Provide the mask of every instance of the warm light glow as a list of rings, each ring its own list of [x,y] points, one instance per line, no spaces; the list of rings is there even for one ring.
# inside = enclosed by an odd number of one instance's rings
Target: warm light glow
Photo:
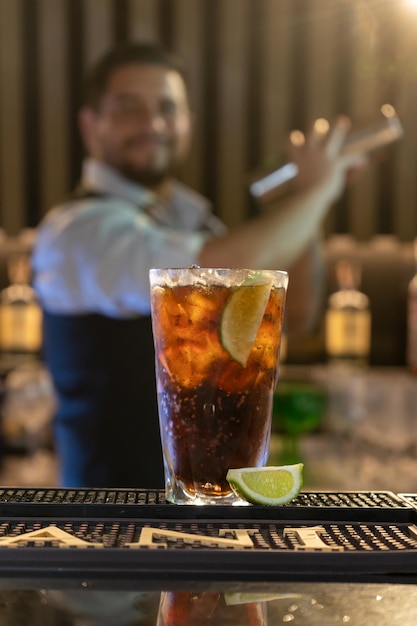
[[[324,118],[320,118],[315,121],[314,126],[314,130],[320,134],[324,134],[328,132],[329,128],[329,121]]]
[[[392,118],[396,116],[396,112],[393,106],[389,104],[386,104],[382,105],[381,110],[382,114],[387,118]],[[416,7],[417,5],[417,0],[416,1]]]
[[[406,0],[406,2],[407,4],[412,6],[413,7],[417,8],[417,0]]]
[[[305,137],[303,133],[299,130],[295,130],[291,132],[290,136],[290,140],[294,145],[299,146],[303,145],[305,141]]]

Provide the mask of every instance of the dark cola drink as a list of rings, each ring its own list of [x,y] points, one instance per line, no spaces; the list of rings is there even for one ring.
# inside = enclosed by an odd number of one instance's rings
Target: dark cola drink
[[[156,368],[160,425],[166,477],[166,493],[168,500],[178,503],[231,503],[237,499],[226,479],[228,468],[263,466],[268,457],[273,396],[277,380],[278,360],[288,276],[282,272],[254,273],[247,270],[210,270],[191,269],[187,270],[151,270],[152,317],[156,354]],[[261,297],[265,299],[259,309],[255,331],[245,319],[245,306],[253,317]]]

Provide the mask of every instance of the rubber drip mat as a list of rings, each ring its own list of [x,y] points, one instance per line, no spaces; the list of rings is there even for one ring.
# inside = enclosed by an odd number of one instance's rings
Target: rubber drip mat
[[[334,492],[303,492],[289,505],[282,507],[248,506],[178,506],[167,503],[162,491],[110,489],[82,489],[2,488],[0,492],[0,577],[4,578],[111,579],[140,580],[144,586],[160,585],[161,580],[233,581],[322,580],[361,581],[384,580],[417,582],[417,495],[401,496],[388,491]]]
[[[126,523],[93,520],[68,522],[54,522],[43,520],[29,523],[21,520],[11,520],[0,524],[0,547],[26,547],[41,548],[47,546],[58,547],[91,548],[168,549],[193,550],[200,548],[286,551],[290,550],[367,551],[417,549],[417,526],[407,525],[351,523],[337,524],[301,525],[297,522],[287,523],[261,523],[251,524],[246,522],[230,523],[223,522],[193,523],[178,521],[174,523],[156,521],[149,524],[132,520]],[[314,545],[310,543],[312,539],[310,535],[314,535]]]
[[[304,491],[288,505],[279,507],[251,506],[244,507],[228,506],[176,506],[165,502],[164,492],[148,490],[98,489],[44,489],[2,488],[0,492],[0,517],[9,516],[43,516],[48,515],[70,517],[139,517],[143,518],[162,517],[173,519],[179,517],[193,519],[223,517],[229,519],[320,519],[362,521],[413,521],[416,517],[415,507],[404,499],[389,491],[331,492],[324,491],[318,492]]]
[[[156,520],[146,521],[134,519],[121,521],[84,519],[68,521],[46,519],[32,520],[11,519],[0,523],[0,576],[78,575],[99,577],[113,575],[149,580],[170,576],[194,580],[258,580],[277,580],[288,575],[321,580],[327,577],[349,579],[365,576],[386,576],[415,575],[417,554],[417,525],[402,523],[337,523],[273,522],[224,521]]]
[[[401,493],[397,496],[401,499],[407,504],[412,507],[416,509],[417,509],[417,494],[407,493]]]

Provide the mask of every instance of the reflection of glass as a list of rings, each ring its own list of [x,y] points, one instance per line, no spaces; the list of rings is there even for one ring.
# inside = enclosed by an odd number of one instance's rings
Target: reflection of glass
[[[133,591],[123,587],[119,589],[117,585],[106,589],[68,588],[64,585],[64,589],[44,589],[39,593],[41,601],[38,607],[35,603],[31,610],[40,618],[35,621],[31,620],[22,623],[39,626],[51,625],[56,626],[107,626],[155,626],[157,618],[160,596],[160,591]],[[22,624],[21,621],[1,620],[3,614],[0,608],[0,624]],[[53,608],[60,611],[54,620]]]
[[[188,592],[162,592],[157,623],[156,626],[238,626],[267,626],[267,618],[265,602],[245,602],[238,604],[227,605],[223,594],[219,593],[203,592],[196,593]]]
[[[167,499],[175,503],[192,504],[242,503],[232,492],[226,477],[229,468],[265,465],[269,450],[272,403],[277,374],[277,366],[285,297],[288,275],[283,272],[267,272],[268,288],[258,324],[250,341],[247,360],[243,364],[231,356],[230,349],[225,349],[223,315],[238,287],[245,303],[248,295],[258,298],[258,291],[248,291],[257,279],[257,273],[246,270],[213,270],[192,268],[181,270],[151,270],[152,309],[156,356],[156,367],[161,434],[164,456]],[[240,327],[235,325],[234,332],[242,332]],[[265,288],[265,282],[255,285]]]
[[[326,401],[324,390],[318,385],[312,382],[290,381],[281,381],[275,392],[273,408],[273,416],[274,424],[282,437],[282,449],[278,461],[283,464],[290,464],[302,461],[299,445],[300,436],[317,428],[324,413]]]

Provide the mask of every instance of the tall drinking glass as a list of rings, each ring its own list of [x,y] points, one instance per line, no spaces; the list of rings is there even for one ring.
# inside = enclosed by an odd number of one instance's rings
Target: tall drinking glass
[[[156,371],[160,428],[164,459],[166,500],[179,504],[244,504],[231,489],[226,477],[229,468],[264,466],[269,450],[273,396],[277,380],[280,342],[288,277],[286,272],[237,269],[207,269],[194,267],[186,269],[154,269],[150,271],[152,318],[156,358]]]

